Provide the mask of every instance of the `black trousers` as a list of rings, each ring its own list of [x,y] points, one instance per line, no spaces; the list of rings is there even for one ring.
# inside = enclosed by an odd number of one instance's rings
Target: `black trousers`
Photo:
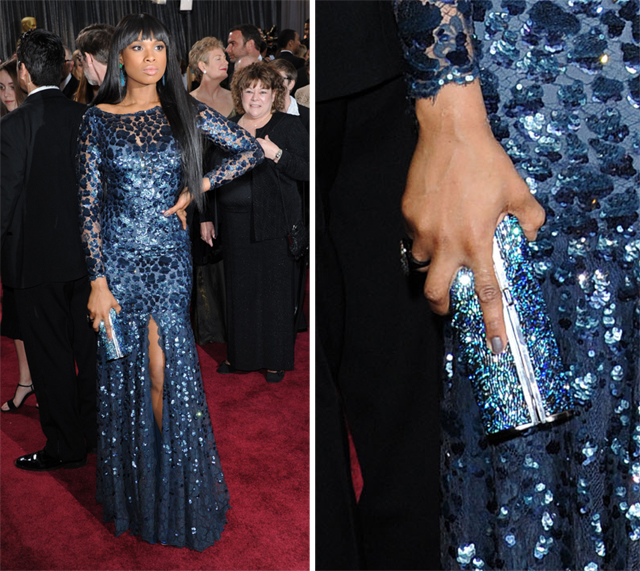
[[[416,138],[415,122],[406,100],[404,83],[400,77],[366,92],[317,105],[317,167],[316,310],[317,322],[316,423],[316,568],[321,569],[440,569],[439,522],[439,405],[442,338],[440,322],[431,314],[422,293],[424,276],[404,277],[399,264],[399,240],[403,233],[401,198]],[[356,506],[349,473],[347,426],[353,438],[364,481],[362,494]]]
[[[63,461],[69,461],[83,458],[87,450],[96,446],[97,441],[96,406],[96,358],[97,344],[96,335],[87,319],[87,303],[90,291],[89,279],[84,277],[75,281],[47,283],[35,287],[15,290],[15,297],[25,349],[38,402],[41,425],[47,440],[45,448],[48,454]]]

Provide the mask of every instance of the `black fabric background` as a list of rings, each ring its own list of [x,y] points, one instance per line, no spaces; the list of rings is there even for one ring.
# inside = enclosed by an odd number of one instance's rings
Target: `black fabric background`
[[[35,16],[38,26],[58,34],[70,49],[74,49],[75,39],[82,28],[93,23],[106,23],[114,25],[126,14],[145,12],[154,15],[168,27],[179,49],[179,53],[186,62],[189,48],[198,40],[206,36],[214,36],[226,43],[229,29],[237,24],[250,23],[256,25],[266,32],[275,24],[281,29],[290,28],[296,29],[302,36],[304,20],[309,17],[309,2],[304,0],[214,0],[193,0],[192,10],[181,12],[179,0],[167,0],[166,5],[157,5],[148,0],[1,0],[0,5],[0,20],[2,24],[2,44],[0,48],[0,56],[3,60],[14,54],[21,31],[21,19],[28,16]]]

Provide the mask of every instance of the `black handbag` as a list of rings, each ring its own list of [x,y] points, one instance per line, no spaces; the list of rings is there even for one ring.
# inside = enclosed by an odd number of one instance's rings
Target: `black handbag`
[[[309,231],[302,219],[291,225],[288,220],[286,208],[278,171],[276,169],[276,174],[278,179],[278,183],[285,219],[286,226],[289,230],[287,236],[290,252],[295,260],[299,260],[309,248]]]
[[[296,261],[301,258],[309,247],[309,231],[302,221],[300,221],[293,225],[287,237],[290,252]]]

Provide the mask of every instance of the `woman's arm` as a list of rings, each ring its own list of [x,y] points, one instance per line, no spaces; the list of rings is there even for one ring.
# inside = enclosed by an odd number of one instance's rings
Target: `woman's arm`
[[[404,215],[414,239],[413,256],[420,260],[431,260],[425,285],[425,294],[435,312],[441,314],[448,312],[450,287],[459,269],[464,266],[473,270],[476,290],[482,309],[489,343],[495,353],[500,353],[506,346],[501,296],[492,266],[492,241],[496,226],[507,213],[515,214],[528,237],[533,240],[544,219],[544,213],[517,172],[508,156],[493,136],[488,122],[478,77],[478,66],[473,54],[470,27],[470,14],[459,11],[459,7],[469,9],[469,2],[428,2],[424,4],[419,0],[404,0],[395,4],[401,40],[410,69],[408,76],[410,95],[416,98],[416,113],[419,124],[419,138],[410,167],[402,205]]]
[[[101,203],[103,195],[100,168],[102,158],[98,142],[98,137],[90,115],[85,115],[80,131],[79,138],[76,168],[79,186],[80,220],[82,239],[91,285],[91,292],[88,304],[89,317],[93,320],[93,328],[98,331],[100,322],[104,321],[109,337],[111,334],[108,316],[109,310],[113,307],[118,313],[121,308],[111,293],[108,287],[102,257]]]
[[[207,138],[225,150],[231,153],[231,156],[226,158],[210,172],[206,174],[203,183],[203,191],[207,191],[226,183],[244,174],[261,162],[265,155],[256,140],[246,131],[234,123],[229,121],[216,111],[202,104],[199,104],[199,111],[197,119],[198,125]]]

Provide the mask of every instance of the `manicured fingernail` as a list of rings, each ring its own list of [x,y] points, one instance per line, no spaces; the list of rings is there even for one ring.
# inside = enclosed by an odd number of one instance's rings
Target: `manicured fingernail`
[[[502,353],[504,349],[504,345],[502,339],[499,337],[495,337],[491,339],[491,348],[493,353],[497,355],[498,355]]]

